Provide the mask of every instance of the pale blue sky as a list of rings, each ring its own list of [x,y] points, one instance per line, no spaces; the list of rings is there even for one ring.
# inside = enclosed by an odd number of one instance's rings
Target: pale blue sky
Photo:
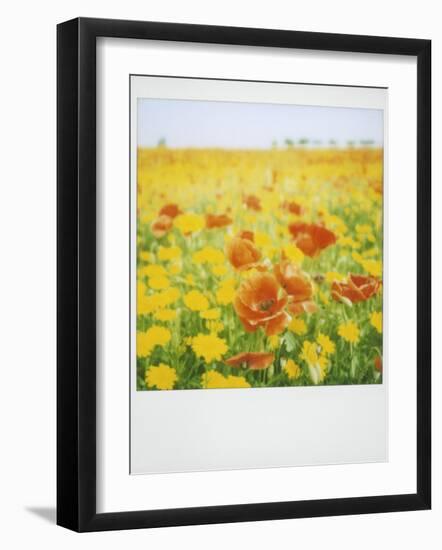
[[[325,144],[332,139],[344,146],[348,141],[372,140],[378,145],[383,145],[383,110],[367,109],[269,104],[207,101],[145,99],[138,99],[138,146],[151,147],[157,145],[159,140],[165,138],[168,147],[269,148],[274,140],[281,146],[287,137],[295,141],[305,137],[312,142],[318,140]]]

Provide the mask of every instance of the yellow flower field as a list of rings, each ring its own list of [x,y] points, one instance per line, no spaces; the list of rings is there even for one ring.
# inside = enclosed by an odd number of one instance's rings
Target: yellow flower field
[[[295,148],[259,150],[179,149],[158,147],[138,149],[137,201],[137,390],[160,390],[210,388],[231,388],[382,383],[382,148]]]

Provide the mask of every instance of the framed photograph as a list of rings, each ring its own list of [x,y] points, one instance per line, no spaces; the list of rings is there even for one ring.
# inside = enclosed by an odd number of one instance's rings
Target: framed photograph
[[[58,426],[57,523],[76,532],[429,509],[431,505],[431,357],[430,326],[431,42],[425,40],[80,18],[58,25]]]

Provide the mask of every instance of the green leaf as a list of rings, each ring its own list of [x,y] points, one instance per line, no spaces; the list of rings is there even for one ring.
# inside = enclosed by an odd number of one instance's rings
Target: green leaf
[[[289,332],[287,332],[284,336],[284,340],[286,349],[288,353],[290,353],[296,349],[297,343],[296,339],[293,333]]]

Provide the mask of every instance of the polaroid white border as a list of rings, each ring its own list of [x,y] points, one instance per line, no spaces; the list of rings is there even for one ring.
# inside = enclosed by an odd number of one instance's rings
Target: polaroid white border
[[[205,392],[197,390],[158,392],[136,391],[136,330],[131,330],[131,371],[130,470],[132,474],[166,473],[329,464],[380,462],[387,460],[387,378],[388,366],[384,361],[384,379],[382,385],[273,388],[260,389],[216,390]],[[130,79],[131,97],[131,225],[131,327],[136,327],[137,141],[137,105],[140,98],[195,100],[306,105],[386,110],[387,90],[383,89],[254,82],[157,77],[132,75]]]
[[[416,491],[416,408],[409,405],[416,402],[416,209],[416,146],[416,60],[410,57],[367,54],[317,52],[268,48],[218,46],[102,38],[97,43],[97,248],[100,252],[97,268],[97,308],[100,332],[97,336],[97,512],[245,503],[314,499],[371,495],[400,494]],[[130,73],[263,81],[288,81],[310,83],[386,87],[389,95],[388,126],[388,158],[385,166],[389,184],[385,199],[385,234],[388,238],[385,265],[389,280],[385,294],[387,316],[388,345],[385,349],[389,388],[389,461],[384,463],[273,468],[261,469],[130,476],[129,453],[129,369],[124,367],[129,361],[129,288],[128,281],[129,247],[128,201],[129,145],[128,117],[130,100],[128,81]],[[196,392],[206,399],[224,393],[212,390]],[[196,394],[195,392],[149,392],[150,395],[160,395]],[[331,388],[302,388],[306,393],[326,391]],[[244,395],[266,394],[269,390],[247,390]],[[229,399],[234,400],[244,392],[231,389]],[[403,296],[407,296],[407,316],[403,314]],[[168,451],[178,454],[182,449],[174,445]],[[352,390],[377,388],[359,386]]]

